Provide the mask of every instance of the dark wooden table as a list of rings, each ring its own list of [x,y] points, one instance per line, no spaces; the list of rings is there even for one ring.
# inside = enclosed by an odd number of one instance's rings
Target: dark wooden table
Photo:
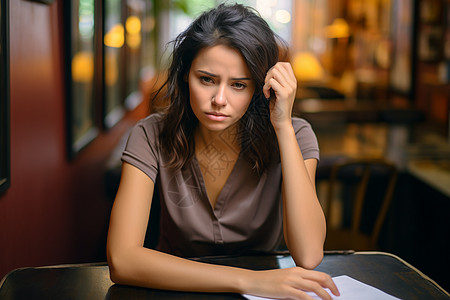
[[[82,264],[80,265],[71,265],[31,268],[23,268],[12,271],[0,283],[0,300],[21,299],[132,299],[244,299],[240,294],[214,294],[173,292],[117,285],[110,282],[108,266],[104,264]],[[401,299],[450,299],[450,295],[425,275],[397,257],[386,253],[365,252],[358,252],[354,254],[327,254],[317,269],[333,276],[346,275],[373,286]],[[293,261],[289,255],[256,255],[252,256],[220,257],[200,258],[204,262],[235,266],[252,269],[263,269],[284,268],[293,266]]]

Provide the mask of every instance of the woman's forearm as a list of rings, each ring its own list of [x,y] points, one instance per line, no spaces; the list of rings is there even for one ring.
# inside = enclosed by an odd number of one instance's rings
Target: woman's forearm
[[[153,250],[140,247],[133,249],[129,249],[122,254],[109,255],[111,277],[114,282],[120,284],[133,285],[158,289],[199,292],[229,292],[281,299],[303,299],[306,291],[311,291],[317,294],[322,299],[331,299],[330,295],[323,288],[328,288],[336,295],[340,295],[330,276],[324,273],[296,267],[292,268],[256,271],[239,268],[203,263],[181,258]]]
[[[283,198],[284,230],[286,242],[294,259],[297,264],[306,268],[313,268],[319,264],[323,256],[323,244],[325,239],[326,227],[323,211],[317,198],[314,181],[314,175],[309,174],[308,170],[298,145],[294,130],[292,126],[287,126],[284,128],[278,128],[276,132],[279,144],[283,178],[283,186],[282,190]]]
[[[138,286],[158,289],[171,290],[205,292],[225,292],[244,293],[243,285],[244,277],[251,271],[232,267],[203,263],[182,258],[154,250],[136,246],[134,249],[128,249],[122,253],[112,254],[108,257],[111,275],[111,279],[116,283],[121,284]]]

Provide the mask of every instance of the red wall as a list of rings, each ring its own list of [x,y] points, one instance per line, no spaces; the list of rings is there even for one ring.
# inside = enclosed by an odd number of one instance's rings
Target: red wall
[[[11,186],[4,194],[0,195],[0,278],[13,269],[20,267],[82,262],[104,261],[107,226],[111,200],[107,198],[104,192],[103,175],[105,163],[112,149],[122,135],[131,125],[133,121],[124,121],[108,132],[103,134],[86,149],[72,163],[67,160],[66,139],[63,55],[63,36],[61,10],[62,0],[56,0],[51,6],[24,0],[10,0],[10,49],[11,165]]]

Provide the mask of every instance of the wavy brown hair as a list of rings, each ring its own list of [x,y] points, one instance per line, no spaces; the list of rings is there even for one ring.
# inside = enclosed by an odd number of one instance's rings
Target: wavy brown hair
[[[239,4],[231,5],[222,4],[202,14],[183,32],[173,41],[173,47],[172,60],[168,70],[166,81],[157,94],[164,93],[163,97],[157,97],[168,104],[163,113],[164,117],[160,137],[162,148],[170,158],[169,167],[180,168],[191,159],[194,153],[194,132],[198,122],[190,106],[187,78],[192,62],[201,49],[218,45],[223,45],[236,49],[242,54],[255,84],[255,91],[249,106],[246,112],[239,122],[239,136],[242,154],[260,174],[266,169],[278,151],[276,136],[270,121],[269,104],[262,91],[267,71],[279,60],[282,55],[286,58],[287,54],[286,44],[272,31],[266,21],[260,17],[258,13],[251,8]]]

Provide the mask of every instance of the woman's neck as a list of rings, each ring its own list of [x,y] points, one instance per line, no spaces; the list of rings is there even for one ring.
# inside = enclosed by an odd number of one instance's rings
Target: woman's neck
[[[195,148],[196,154],[200,150],[211,147],[211,146],[222,149],[224,151],[232,150],[234,152],[239,153],[240,147],[238,140],[238,125],[236,124],[222,131],[211,131],[201,126],[197,127],[194,134],[195,140]]]

